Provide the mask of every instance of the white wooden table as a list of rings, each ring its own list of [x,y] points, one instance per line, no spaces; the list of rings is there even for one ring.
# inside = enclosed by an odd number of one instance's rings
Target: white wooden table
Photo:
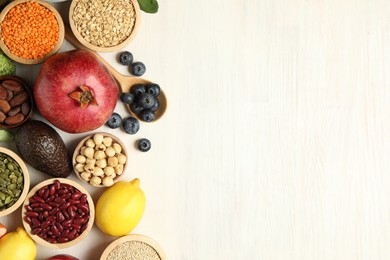
[[[144,78],[160,83],[168,96],[169,107],[164,119],[154,124],[142,124],[140,132],[134,137],[117,130],[111,131],[106,126],[99,129],[120,136],[125,143],[130,154],[130,165],[124,179],[140,178],[148,201],[144,217],[133,233],[148,235],[158,241],[172,260],[331,260],[390,260],[390,102],[390,2],[385,0],[295,0],[291,1],[273,0],[207,0],[191,1],[160,1],[160,12],[155,15],[144,14],[137,38],[126,48],[148,67]],[[85,260],[96,260],[112,238],[104,236],[95,226],[88,238],[76,246],[59,251],[38,247],[38,259],[59,253],[68,253]],[[146,137],[152,141],[152,149],[147,153],[137,152],[134,146],[135,139]],[[31,83],[40,67],[20,66],[17,71]],[[20,210],[12,218],[1,219],[11,230],[21,225]],[[71,135],[60,132],[71,151],[83,135]],[[101,55],[125,75],[129,73],[115,61],[116,52]],[[47,178],[30,167],[33,185]],[[88,187],[94,198],[98,198],[102,190]],[[122,115],[126,112],[120,103],[116,108]],[[66,43],[62,50],[71,49]],[[63,3],[58,8],[65,10]]]

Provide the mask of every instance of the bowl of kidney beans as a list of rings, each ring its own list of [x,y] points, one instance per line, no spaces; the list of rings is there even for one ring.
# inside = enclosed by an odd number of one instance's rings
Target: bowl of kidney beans
[[[86,237],[93,225],[95,212],[92,198],[82,186],[71,180],[60,178],[54,178],[42,182],[37,185],[30,191],[25,200],[23,205],[22,212],[23,224],[25,229],[32,239],[39,244],[51,248],[66,248],[76,244]]]

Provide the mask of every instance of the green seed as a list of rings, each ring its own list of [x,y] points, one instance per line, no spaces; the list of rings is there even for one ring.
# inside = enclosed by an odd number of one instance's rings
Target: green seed
[[[23,182],[23,176],[19,176],[17,180],[18,185],[19,184],[22,184]]]
[[[1,201],[5,200],[6,197],[4,193],[0,192],[0,199]]]
[[[7,164],[7,168],[11,171],[15,170],[14,169],[14,165],[10,162],[8,163]]]
[[[10,196],[6,197],[6,198],[4,202],[5,204],[9,204],[11,201],[11,196]]]

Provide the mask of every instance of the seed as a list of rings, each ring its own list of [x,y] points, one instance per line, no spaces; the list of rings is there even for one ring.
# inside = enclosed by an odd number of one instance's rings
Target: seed
[[[146,243],[139,241],[127,241],[120,244],[113,249],[109,254],[107,258],[107,260],[127,259],[134,259],[138,260],[140,259],[157,260],[161,260],[161,259],[159,255],[155,249],[150,245]]]

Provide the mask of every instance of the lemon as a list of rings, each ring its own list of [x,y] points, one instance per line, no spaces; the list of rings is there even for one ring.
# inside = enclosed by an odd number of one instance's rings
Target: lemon
[[[105,191],[103,193],[99,199],[96,206],[96,215],[95,222],[101,231],[112,236],[121,236],[126,235],[132,231],[137,225],[141,219],[145,208],[145,196],[139,185],[140,180],[136,178],[132,182],[119,181]]]
[[[15,232],[10,232],[0,239],[0,260],[34,260],[36,256],[37,252],[36,246],[34,242],[28,235],[24,229],[19,226]]]

